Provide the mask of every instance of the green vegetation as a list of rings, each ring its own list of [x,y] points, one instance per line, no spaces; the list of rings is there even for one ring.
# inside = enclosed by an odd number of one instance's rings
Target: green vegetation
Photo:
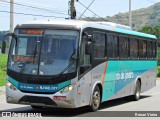
[[[7,61],[8,55],[4,54],[0,54],[0,86],[4,86],[5,84],[6,77],[6,73]]]

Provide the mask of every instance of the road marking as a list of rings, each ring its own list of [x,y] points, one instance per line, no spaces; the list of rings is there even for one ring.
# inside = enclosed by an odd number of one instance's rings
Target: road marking
[[[155,95],[160,94],[160,92],[152,94],[153,95]]]

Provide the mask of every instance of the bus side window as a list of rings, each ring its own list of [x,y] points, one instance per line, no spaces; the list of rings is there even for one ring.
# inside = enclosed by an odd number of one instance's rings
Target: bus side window
[[[131,38],[130,41],[130,55],[131,59],[137,59],[138,57],[138,39],[134,38]]]
[[[148,58],[152,58],[153,54],[152,41],[148,41],[147,44],[147,56]]]
[[[139,57],[142,59],[146,59],[147,55],[147,47],[146,40],[144,40],[140,39],[139,50]]]
[[[153,58],[156,58],[156,42],[152,42],[153,48]]]
[[[116,35],[108,34],[107,37],[107,57],[110,58],[117,58],[118,56],[118,36]]]
[[[105,41],[105,34],[101,33],[94,33],[93,36],[94,45],[93,50],[93,57],[97,59],[102,59],[106,57]]]
[[[122,60],[123,59],[128,59],[129,55],[129,39],[130,38],[126,37],[121,36],[120,38],[119,45],[119,52],[120,50],[119,55]]]

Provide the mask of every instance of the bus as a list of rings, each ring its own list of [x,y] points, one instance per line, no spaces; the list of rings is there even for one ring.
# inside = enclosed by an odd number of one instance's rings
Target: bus
[[[107,22],[93,22],[73,20],[62,20],[56,21],[35,21],[17,25],[14,30],[14,33],[8,33],[7,35],[12,37],[10,47],[8,58],[6,85],[6,99],[7,103],[31,105],[32,109],[38,109],[50,107],[57,108],[77,108],[87,106],[92,111],[97,111],[101,103],[113,99],[129,96],[135,101],[141,99],[139,94],[152,88],[156,85],[157,55],[157,40],[156,36],[134,31],[128,27],[123,25]]]

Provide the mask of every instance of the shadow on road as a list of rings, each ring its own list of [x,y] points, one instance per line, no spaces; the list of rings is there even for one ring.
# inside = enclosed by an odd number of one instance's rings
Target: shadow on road
[[[130,102],[134,102],[134,101],[132,101],[129,97],[124,97],[124,98],[114,99],[114,100],[107,101],[101,104],[101,106],[100,106],[100,110],[102,110],[102,109],[110,108],[110,107],[118,106],[119,105],[125,104]],[[142,96],[141,97],[140,99],[145,99],[145,98],[151,97],[151,96],[145,96],[145,95]],[[135,102],[137,102],[135,101]]]
[[[29,106],[25,107],[21,107],[12,109],[7,109],[3,111],[0,111],[0,113],[3,112],[8,112],[23,113],[42,113],[40,114],[44,117],[72,117],[77,116],[75,117],[80,116],[86,116],[87,114],[93,116],[91,115],[95,113],[91,113],[88,109],[88,107],[84,107],[75,109],[69,109],[53,108],[47,108],[39,110],[37,110],[33,109]],[[100,110],[101,110],[111,107],[112,107],[124,104],[131,102],[132,102],[134,101],[129,101],[123,98],[118,99],[112,100],[102,103],[102,105],[101,103]],[[141,99],[144,99],[149,97],[151,96],[141,96]]]

